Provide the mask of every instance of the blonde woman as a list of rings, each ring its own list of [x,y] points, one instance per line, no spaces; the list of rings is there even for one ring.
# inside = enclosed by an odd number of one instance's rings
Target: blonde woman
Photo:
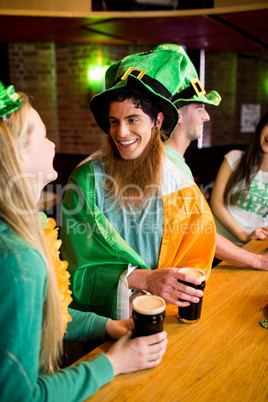
[[[130,340],[131,330],[121,337],[105,355],[101,354],[91,361],[81,363],[76,366],[58,370],[64,328],[63,313],[60,301],[59,288],[54,268],[37,210],[37,203],[42,189],[50,181],[55,179],[57,174],[52,166],[56,146],[46,137],[46,129],[38,113],[31,106],[26,95],[16,95],[13,86],[6,89],[0,82],[0,151],[1,155],[0,186],[0,248],[1,270],[0,293],[1,314],[0,321],[0,388],[1,400],[6,401],[46,400],[51,401],[81,401],[93,394],[103,385],[112,380],[115,375],[156,366],[161,360],[166,348],[166,332],[146,337]],[[84,313],[68,309],[70,315],[65,339],[83,341],[98,338],[103,341],[106,335],[117,338],[126,332],[131,324],[131,320],[114,321],[91,313]]]

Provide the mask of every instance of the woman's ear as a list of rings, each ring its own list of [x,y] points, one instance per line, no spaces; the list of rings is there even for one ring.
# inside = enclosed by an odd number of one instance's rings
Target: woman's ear
[[[159,112],[156,119],[155,124],[155,126],[159,128],[160,129],[162,125],[164,118],[164,116],[162,112]]]
[[[20,163],[25,163],[25,161],[27,158],[25,153],[24,148],[19,148],[17,154],[18,158]]]

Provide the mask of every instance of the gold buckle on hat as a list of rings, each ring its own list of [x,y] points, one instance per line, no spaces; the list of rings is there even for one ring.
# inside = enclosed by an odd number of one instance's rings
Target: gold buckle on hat
[[[198,77],[190,81],[192,86],[194,89],[197,95],[197,96],[201,96],[206,94],[206,92],[204,88],[203,88],[201,83]]]
[[[130,67],[124,74],[121,79],[121,80],[125,80],[131,72],[136,71],[140,72],[139,73],[137,77],[135,77],[141,80],[144,75],[146,74],[147,70],[145,69],[138,68],[134,67]]]

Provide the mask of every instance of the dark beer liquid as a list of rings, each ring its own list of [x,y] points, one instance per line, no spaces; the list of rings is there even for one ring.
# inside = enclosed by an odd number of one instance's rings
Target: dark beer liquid
[[[153,315],[147,315],[136,312],[133,308],[132,315],[135,325],[135,327],[133,331],[133,337],[147,336],[150,335],[163,331],[164,322],[165,316],[165,311],[161,312],[161,313]]]
[[[194,303],[190,302],[190,305],[186,307],[179,307],[178,310],[178,315],[180,320],[187,322],[194,322],[200,319],[201,313],[202,303],[203,297],[201,297],[199,303]],[[190,286],[196,289],[200,289],[200,290],[204,291],[205,285],[205,281],[200,284],[202,285],[195,285],[191,283],[185,282],[180,280],[179,282],[180,282],[188,286]],[[178,299],[181,301],[185,301],[186,300]]]

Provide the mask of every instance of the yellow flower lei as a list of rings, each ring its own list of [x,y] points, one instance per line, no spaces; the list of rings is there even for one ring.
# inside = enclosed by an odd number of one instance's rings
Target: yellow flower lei
[[[68,311],[68,307],[72,300],[71,294],[71,290],[69,289],[70,281],[69,282],[70,275],[68,271],[67,272],[68,262],[66,261],[62,261],[60,258],[60,251],[59,251],[62,241],[58,237],[58,232],[59,228],[56,228],[56,222],[53,218],[49,218],[43,213],[41,213],[40,216],[46,239],[48,251],[51,258],[52,263],[55,269],[58,285],[59,290],[63,321],[63,333],[66,332],[67,325],[72,319]]]

